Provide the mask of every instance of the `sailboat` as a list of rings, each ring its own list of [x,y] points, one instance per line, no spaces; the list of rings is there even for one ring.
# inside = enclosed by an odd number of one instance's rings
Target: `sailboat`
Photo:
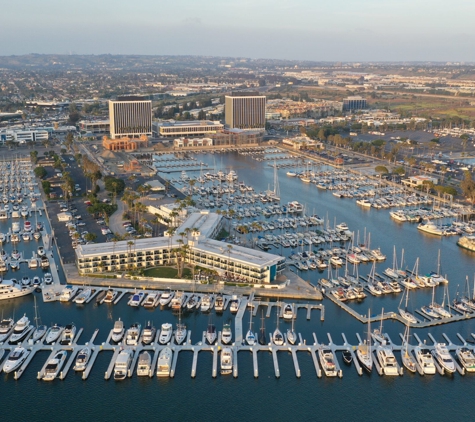
[[[179,321],[178,321],[176,330],[174,336],[175,338],[175,342],[179,345],[181,345],[185,339],[187,334],[186,325],[181,322],[181,308],[180,306],[179,313]]]
[[[430,304],[431,309],[438,313],[442,318],[449,318],[452,316],[450,312],[445,309],[445,301],[447,286],[444,290],[444,295],[442,304],[439,304],[435,302],[433,297],[433,300],[431,306]]]
[[[468,276],[466,276],[466,290],[465,294],[466,295],[461,298],[461,302],[468,308],[473,311],[474,309],[475,311],[475,301],[474,297],[471,297],[470,292],[470,288],[469,283]],[[474,281],[474,295],[475,293],[475,279]]]
[[[400,278],[400,277],[404,277],[406,276],[406,272],[402,269],[398,269],[397,259],[396,252],[396,248],[394,245],[393,254],[393,264],[392,268],[389,267],[385,269],[383,273],[387,276],[391,278],[396,280]],[[401,263],[401,268],[404,255],[404,249],[402,250]]]
[[[418,322],[416,318],[409,312],[407,311],[408,301],[408,294],[409,290],[406,288],[405,292],[406,300],[405,307],[403,310],[401,307],[402,300],[404,299],[404,293],[403,295],[400,302],[398,310],[403,319],[410,323],[416,324]]]
[[[432,298],[432,300],[431,305],[427,306],[423,306],[421,307],[421,311],[426,315],[432,318],[437,319],[441,317],[441,316],[438,312],[434,310],[434,304],[435,288],[435,284],[433,287]]]
[[[370,310],[368,310],[368,327],[367,338],[364,343],[359,345],[356,351],[356,354],[358,359],[362,365],[368,372],[372,372],[373,360],[371,346],[370,323]]]
[[[48,328],[46,325],[39,325],[38,323],[40,320],[39,316],[38,316],[36,300],[36,296],[34,296],[35,319],[36,327],[33,333],[32,338],[34,342],[38,341],[39,340],[45,335]]]
[[[267,345],[266,331],[265,329],[264,316],[263,311],[262,309],[261,324],[258,340],[260,345]]]
[[[414,358],[409,351],[408,346],[409,348],[409,332],[410,328],[407,324],[406,327],[404,337],[404,347],[401,351],[401,356],[403,365],[409,370],[409,371],[414,373],[416,370],[416,363]]]
[[[211,313],[210,316],[209,321],[206,333],[206,339],[210,345],[213,345],[217,338],[216,327],[213,323]]]
[[[294,345],[297,341],[297,335],[294,329],[294,325],[295,317],[293,317],[292,320],[292,325],[290,329],[287,329],[287,339],[290,344]]]
[[[250,311],[250,318],[249,329],[246,334],[245,339],[248,345],[250,346],[254,346],[256,342],[256,338],[255,335],[252,330],[252,308]]]
[[[277,316],[277,324],[276,328],[273,333],[272,339],[275,345],[280,346],[282,346],[284,342],[284,339],[282,333],[279,329],[279,311],[276,312]],[[278,306],[278,311],[280,308],[280,306]]]
[[[266,192],[267,197],[272,200],[277,202],[280,201],[280,190],[278,180],[277,167],[275,161],[274,162],[274,189],[272,190],[268,189]]]
[[[375,328],[371,334],[372,338],[376,341],[384,345],[387,341],[387,337],[386,333],[383,333],[383,324],[384,308],[382,308],[381,319],[380,326],[379,328]]]

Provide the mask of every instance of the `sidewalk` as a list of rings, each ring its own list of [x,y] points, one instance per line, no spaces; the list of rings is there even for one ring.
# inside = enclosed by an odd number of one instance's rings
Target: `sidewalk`
[[[117,209],[109,218],[109,227],[113,233],[121,235],[127,234],[125,228],[122,224],[122,216],[124,212],[125,208],[123,201],[119,200],[117,200]]]

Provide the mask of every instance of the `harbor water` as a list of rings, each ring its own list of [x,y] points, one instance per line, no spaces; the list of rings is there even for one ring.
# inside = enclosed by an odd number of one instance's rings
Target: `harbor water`
[[[474,374],[421,376],[405,371],[402,377],[380,376],[376,373],[358,375],[354,366],[346,366],[338,355],[344,378],[317,378],[311,355],[306,352],[297,352],[301,378],[296,378],[291,352],[278,352],[280,378],[275,377],[272,353],[258,352],[259,377],[254,379],[252,354],[244,350],[238,353],[239,377],[235,378],[229,375],[212,378],[212,354],[205,351],[199,353],[196,378],[190,377],[193,357],[191,352],[180,352],[174,378],[140,378],[135,375],[120,382],[103,379],[113,353],[106,351],[100,352],[87,381],[83,381],[80,374],[70,370],[65,380],[46,383],[35,379],[51,352],[37,352],[20,379],[15,381],[12,374],[0,374],[0,402],[7,415],[18,420],[130,420],[135,419],[214,420],[218,418],[228,420],[345,420],[368,421],[441,420],[467,417],[471,395],[475,390]],[[389,218],[389,210],[363,209],[352,199],[342,199],[293,177],[287,177],[285,168],[278,171],[281,203],[295,200],[304,205],[308,214],[317,214],[331,224],[345,222],[355,234],[359,231],[360,241],[371,232],[371,248],[380,248],[388,260],[376,265],[376,271],[381,274],[386,267],[391,266],[394,244],[399,261],[404,247],[404,266],[411,270],[419,257],[419,275],[436,270],[439,249],[441,255],[441,271],[450,281],[448,290],[451,299],[464,292],[467,275],[473,288],[475,255],[456,246],[456,237],[441,237],[426,235],[418,231],[414,223],[397,223]],[[47,325],[75,323],[78,328],[85,328],[77,344],[85,344],[99,328],[95,345],[105,342],[116,319],[121,318],[126,328],[136,321],[144,326],[150,320],[158,328],[164,322],[176,323],[179,317],[170,310],[134,308],[127,305],[127,295],[116,305],[96,305],[94,300],[86,305],[59,302],[43,303],[39,294],[35,293],[42,323]],[[313,344],[313,332],[321,343],[328,343],[327,332],[336,344],[343,344],[342,332],[351,344],[357,345],[356,332],[364,339],[368,328],[326,298],[324,322],[320,320],[319,310],[313,310],[310,322],[306,318],[306,309],[299,309],[294,328],[308,344]],[[194,154],[197,161],[209,164],[205,171],[220,170],[237,172],[239,179],[259,192],[274,186],[274,169],[266,162],[236,153],[220,154]],[[438,341],[445,341],[442,334],[446,333],[454,343],[460,344],[456,334],[468,339],[475,330],[475,318],[464,321],[423,329],[412,329],[421,339],[429,341],[428,332]],[[397,311],[401,298],[401,294],[376,297],[369,295],[364,301],[348,305],[361,314]],[[17,319],[25,313],[34,320],[34,296],[29,296],[0,302],[2,316]],[[200,341],[208,323],[209,316],[196,311],[182,315],[194,345]],[[432,289],[418,289],[410,293],[409,306],[412,310],[431,303]],[[397,345],[405,328],[400,322],[384,321],[384,330]],[[211,314],[219,332],[228,320],[234,328],[234,318],[228,309],[221,315]],[[298,273],[303,279],[315,284],[327,272],[307,271]],[[33,240],[28,243],[23,242],[18,246],[29,258],[38,245]],[[29,270],[22,263],[22,269],[13,276],[11,270],[4,278],[39,274],[41,270]],[[276,327],[276,307],[265,321],[267,333],[271,333]],[[371,264],[360,264],[358,274],[367,276],[371,269]],[[291,255],[290,248],[273,248],[269,252]],[[255,332],[261,324],[261,310],[253,320]],[[443,286],[438,286],[435,291],[438,302],[442,302]],[[248,329],[249,315],[248,309],[243,318],[243,331]],[[12,220],[0,223],[0,231],[5,232]],[[285,331],[291,324],[280,320],[280,330]],[[180,173],[164,176],[178,178]],[[187,174],[198,176],[199,170]],[[409,342],[417,344],[412,336]]]

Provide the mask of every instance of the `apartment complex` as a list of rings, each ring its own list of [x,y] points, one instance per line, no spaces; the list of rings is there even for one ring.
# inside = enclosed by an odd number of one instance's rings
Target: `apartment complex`
[[[120,97],[114,101],[109,101],[110,134],[112,139],[119,137],[139,137],[142,135],[152,136],[152,104],[150,100],[145,100],[141,97]]]
[[[225,126],[218,121],[201,120],[199,121],[180,121],[158,122],[153,122],[152,127],[153,135],[163,137],[192,137],[207,136],[211,134],[215,134],[221,132]]]
[[[234,129],[265,129],[266,97],[255,92],[234,92],[230,95],[225,95],[225,123],[227,128]]]

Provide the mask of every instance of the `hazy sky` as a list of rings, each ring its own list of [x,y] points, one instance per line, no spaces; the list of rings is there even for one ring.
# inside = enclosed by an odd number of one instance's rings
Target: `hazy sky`
[[[76,2],[60,0],[22,0],[20,4],[10,0],[2,5],[2,17],[0,27],[0,55],[37,53],[116,54],[161,54],[231,56],[262,58],[357,61],[376,60],[396,61],[407,60],[475,61],[475,2],[471,0],[325,0],[137,0],[133,1],[107,0],[81,0]]]

